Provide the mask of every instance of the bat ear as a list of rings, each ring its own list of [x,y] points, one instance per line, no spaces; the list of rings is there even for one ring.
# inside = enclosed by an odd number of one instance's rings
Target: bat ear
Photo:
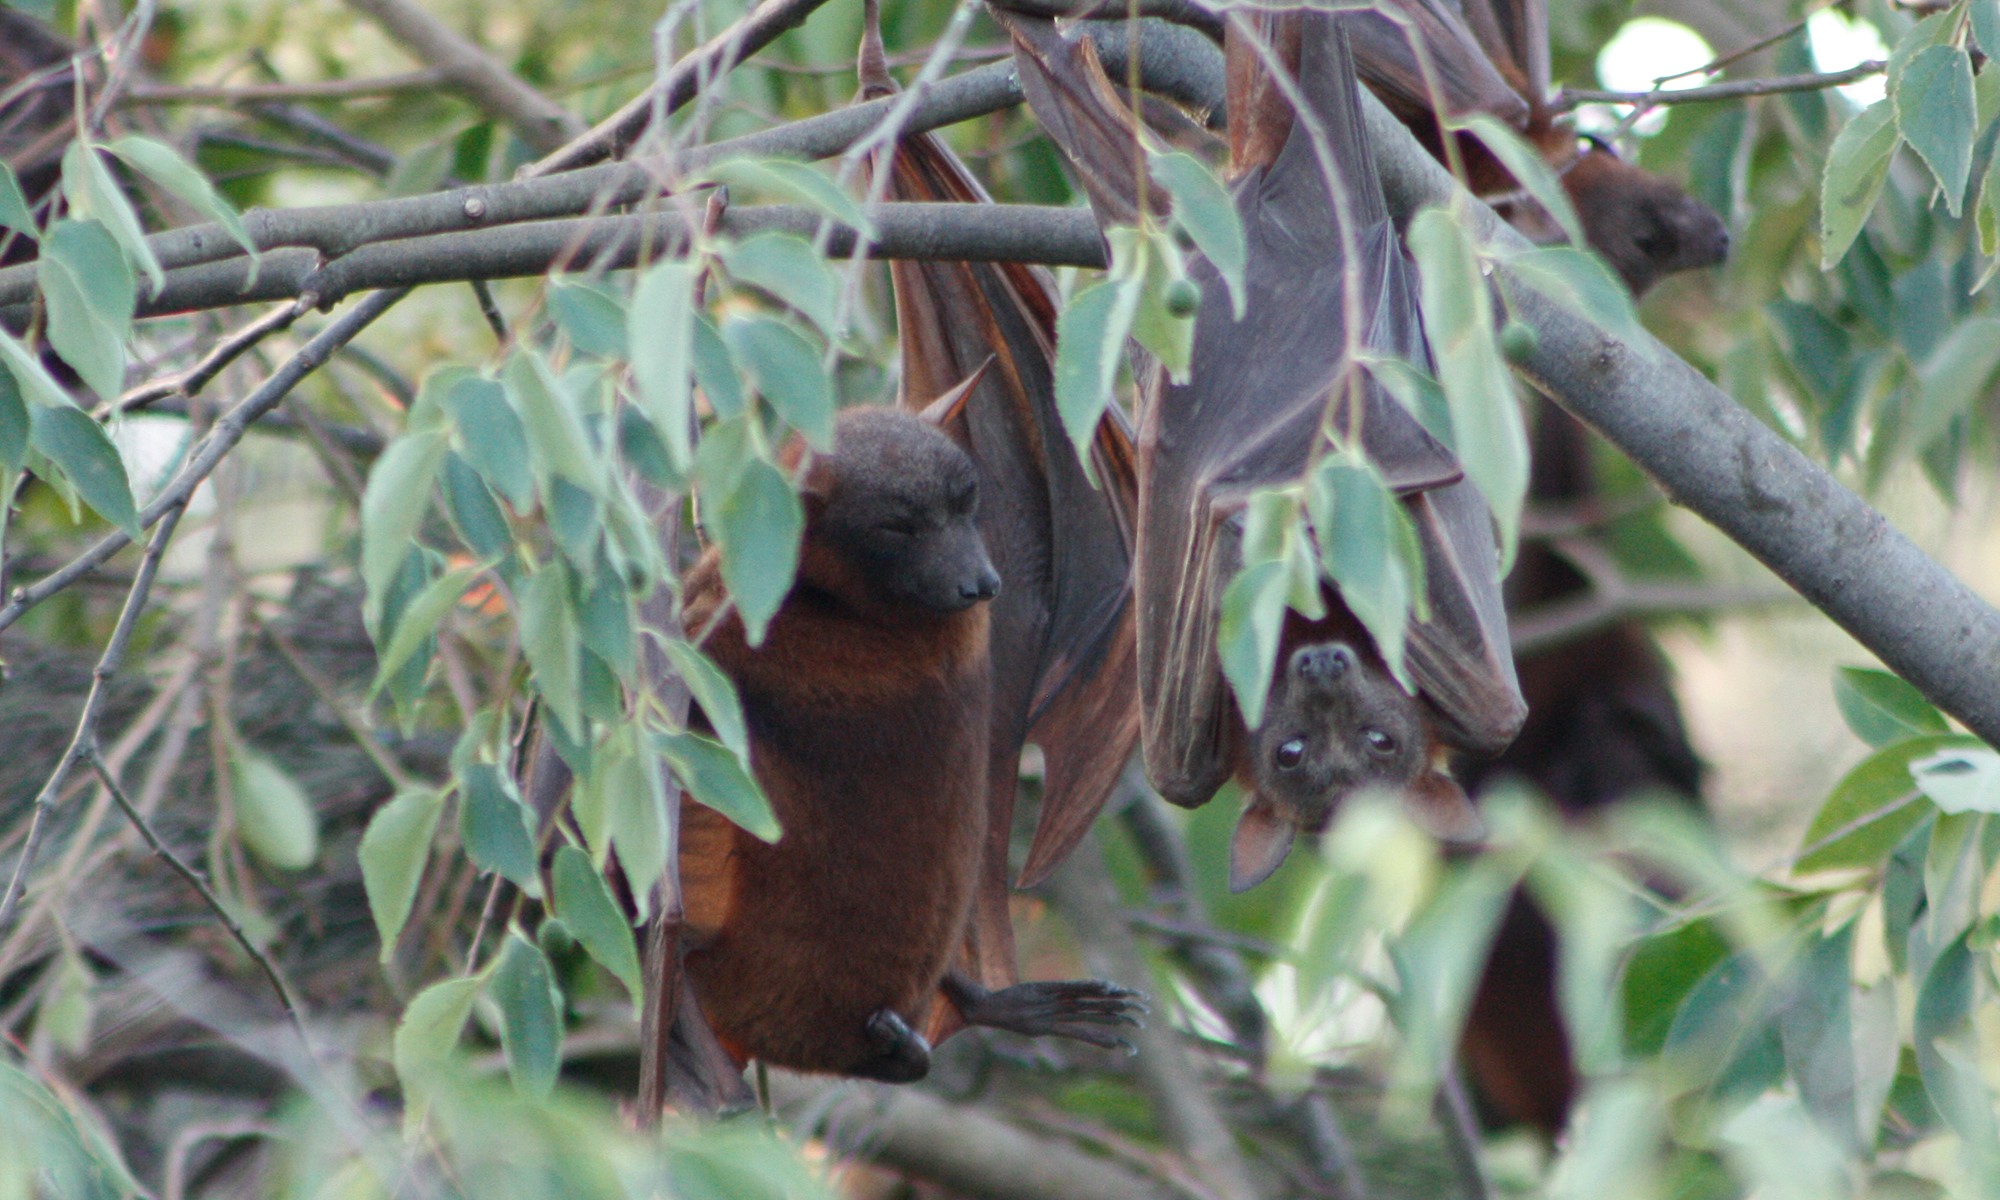
[[[1231,893],[1240,893],[1262,882],[1276,872],[1287,856],[1296,832],[1296,826],[1280,814],[1272,803],[1260,795],[1255,795],[1241,816],[1231,841],[1229,883]]]
[[[948,432],[957,432],[953,428],[961,422],[966,401],[998,357],[990,354],[987,359],[965,379],[925,407],[919,414],[922,419],[933,426]]]
[[[1434,836],[1447,843],[1468,844],[1477,842],[1485,836],[1484,825],[1466,794],[1457,782],[1433,767],[1420,775],[1407,787],[1404,798],[1406,811],[1415,822]]]

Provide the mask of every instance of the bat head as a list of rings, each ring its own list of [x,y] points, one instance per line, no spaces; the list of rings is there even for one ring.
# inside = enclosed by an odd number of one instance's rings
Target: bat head
[[[978,476],[972,460],[951,438],[918,415],[887,408],[858,408],[845,411],[837,422],[834,452],[817,460],[802,492],[809,520],[799,579],[858,607],[954,614],[997,595],[1001,583],[977,526]]]
[[[1636,297],[1668,273],[1720,264],[1727,256],[1730,238],[1720,215],[1667,181],[1619,158],[1608,148],[1594,143],[1564,175],[1562,180],[1582,223],[1586,239],[1618,273]]]
[[[1461,788],[1437,768],[1438,748],[1419,700],[1403,690],[1379,662],[1368,661],[1348,642],[1334,640],[1300,645],[1291,650],[1273,683],[1264,720],[1252,737],[1254,796],[1240,820],[1231,847],[1231,889],[1239,892],[1265,879],[1281,865],[1297,832],[1322,830],[1343,799],[1364,787],[1381,787],[1401,792],[1410,815],[1436,835],[1450,840],[1469,840],[1481,832],[1478,820]]]

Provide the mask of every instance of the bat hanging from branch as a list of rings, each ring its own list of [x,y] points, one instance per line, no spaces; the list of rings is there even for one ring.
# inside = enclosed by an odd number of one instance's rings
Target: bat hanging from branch
[[[1347,357],[1348,312],[1360,314],[1359,344],[1429,369],[1411,271],[1384,208],[1358,111],[1352,63],[1339,21],[1311,12],[1248,18],[1294,78],[1313,121],[1299,121],[1262,60],[1236,41],[1242,13],[1232,16],[1229,109],[1236,208],[1248,243],[1246,315],[1235,318],[1218,269],[1198,258],[1188,274],[1200,289],[1189,382],[1175,385],[1155,370],[1140,403],[1136,575],[1141,712],[1147,772],[1170,801],[1202,805],[1233,775],[1253,793],[1232,849],[1232,885],[1248,886],[1275,869],[1297,830],[1318,828],[1344,793],[1368,783],[1396,785],[1437,832],[1464,835],[1477,827],[1467,800],[1439,767],[1445,745],[1493,752],[1506,744],[1523,717],[1502,611],[1491,513],[1454,458]],[[1400,498],[1422,548],[1429,619],[1410,623],[1407,661],[1417,694],[1403,691],[1333,587],[1321,586],[1328,613],[1316,622],[1289,616],[1280,637],[1269,715],[1252,729],[1225,680],[1217,640],[1225,592],[1240,567],[1246,507],[1253,492],[1299,483],[1327,448],[1328,427],[1358,432],[1358,450]],[[1132,139],[1139,136],[1087,44],[1065,38],[1046,22],[1005,13],[1028,100],[1070,160],[1103,220],[1140,210]],[[1325,159],[1308,124],[1324,133]]]

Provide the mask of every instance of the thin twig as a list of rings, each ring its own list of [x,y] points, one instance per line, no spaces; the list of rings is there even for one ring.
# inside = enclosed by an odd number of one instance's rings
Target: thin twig
[[[179,474],[140,515],[139,526],[148,527],[181,508],[259,417],[275,407],[297,384],[326,361],[333,351],[352,339],[409,292],[408,287],[374,292],[314,337],[262,385],[219,420]],[[53,574],[31,586],[18,589],[0,611],[0,630],[7,628],[38,603],[59,592],[100,565],[132,540],[122,532],[113,532]],[[5,928],[6,909],[0,909],[0,930]]]
[[[433,90],[447,81],[447,74],[439,69],[433,68],[369,78],[331,80],[306,83],[277,83],[234,85],[154,85],[128,90],[117,102],[125,107],[188,103],[233,106],[299,101],[324,101],[386,97],[408,92]]]
[[[147,549],[106,648],[93,671],[92,682],[70,742],[34,801],[28,832],[4,897],[0,897],[0,934],[9,929],[27,877],[36,856],[46,820],[76,762],[96,755],[96,726],[106,695],[108,682],[118,670],[140,613],[144,610],[163,553],[184,510],[184,502],[166,511]]]
[[[619,156],[643,134],[653,120],[656,107],[671,115],[694,98],[702,82],[711,85],[735,65],[758,52],[782,33],[801,24],[827,0],[763,0],[727,30],[677,61],[663,77],[586,133],[538,162],[524,166],[518,178],[527,179],[568,171],[607,158]]]
[[[1888,63],[1878,60],[1869,60],[1842,71],[1752,79],[1670,91],[1657,89],[1641,92],[1624,92],[1563,88],[1551,106],[1557,111],[1568,111],[1583,103],[1628,104],[1646,108],[1731,100],[1759,96],[1823,90],[1848,84],[1885,71]]]
[[[1480,1160],[1481,1138],[1478,1123],[1462,1078],[1455,1063],[1448,1060],[1444,1065],[1436,1104],[1446,1152],[1460,1178],[1465,1200],[1487,1200],[1492,1193]]]
[[[85,749],[84,755],[118,806],[153,851],[158,855],[197,892],[241,948],[256,964],[274,989],[291,1025],[311,1056],[312,1044],[290,990],[268,955],[256,947],[241,924],[215,894],[201,875],[188,865],[163,844],[142,814],[129,801],[110,767],[103,761],[94,744]]]
[[[469,281],[482,315],[499,343],[504,347],[510,338],[506,322],[498,307],[489,282],[484,279],[474,279]]]
[[[219,341],[197,362],[184,370],[151,381],[129,390],[112,405],[103,405],[93,415],[102,420],[110,411],[128,412],[143,408],[156,401],[174,395],[193,397],[230,364],[269,335],[286,329],[311,307],[295,301],[276,308]]]

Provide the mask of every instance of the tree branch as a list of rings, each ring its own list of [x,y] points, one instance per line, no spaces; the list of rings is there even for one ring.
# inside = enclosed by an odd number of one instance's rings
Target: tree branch
[[[2000,746],[2000,613],[1892,527],[1884,517],[1650,335],[1627,344],[1516,282],[1514,314],[1536,329],[1539,342],[1519,369],[1536,388],[1612,442],[1656,481],[1670,500],[1696,512],[1742,546],[1941,708],[1988,742]],[[1480,241],[1497,252],[1525,252],[1533,247],[1488,208],[1470,198],[1372,94],[1362,92],[1363,108],[1390,210],[1400,223],[1427,207],[1458,202]]]
[[[247,256],[173,270],[158,293],[141,299],[137,316],[147,317],[311,295],[324,305],[359,291],[455,281],[538,276],[565,263],[590,263],[605,269],[621,269],[685,250],[689,228],[679,213],[656,213],[633,216],[583,217],[372,243],[322,266],[319,255],[308,249],[282,249],[264,255],[254,271]],[[1105,265],[1101,233],[1089,210],[1040,205],[884,204],[875,215],[877,236],[865,244],[873,257],[981,261],[1013,261],[1101,268]],[[737,238],[772,229],[813,237],[825,218],[813,209],[786,206],[728,208],[719,228]],[[853,253],[858,234],[847,226],[833,226],[825,252],[841,258]]]
[[[373,98],[433,90],[449,80],[445,72],[435,67],[393,75],[292,84],[282,83],[226,85],[150,85],[130,89],[118,98],[121,107],[152,106],[184,103],[229,106],[269,104],[274,102],[317,101]]]
[[[1806,74],[1745,80],[1669,91],[1658,89],[1640,92],[1623,92],[1562,88],[1551,105],[1555,111],[1569,111],[1584,103],[1625,104],[1646,107],[1724,101],[1758,96],[1822,90],[1847,84],[1886,71],[1887,62],[1870,60],[1841,71],[1817,74]]]
[[[1066,1144],[1027,1133],[978,1109],[953,1104],[920,1089],[825,1081],[776,1072],[770,1077],[775,1101],[785,1111],[814,1110],[839,1142],[866,1144],[869,1158],[918,1178],[938,1183],[945,1191],[977,1200],[1174,1200],[1170,1189]]]
[[[348,5],[374,18],[420,62],[431,64],[481,110],[509,124],[526,144],[544,154],[583,132],[581,119],[535,91],[486,53],[408,0],[347,0]]]

